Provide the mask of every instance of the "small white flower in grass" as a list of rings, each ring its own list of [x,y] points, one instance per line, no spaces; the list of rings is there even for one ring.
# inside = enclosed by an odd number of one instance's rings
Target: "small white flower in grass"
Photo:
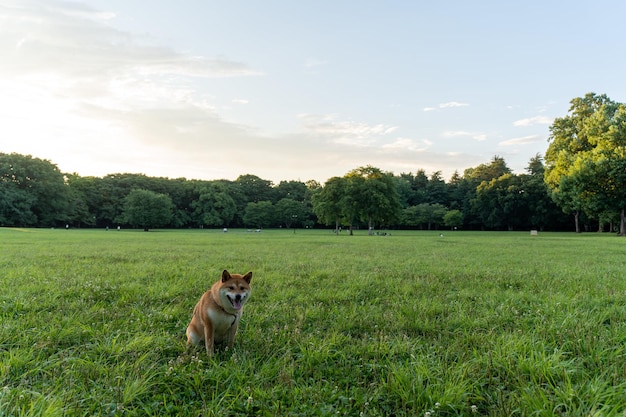
[[[475,405],[472,405],[471,408],[472,413],[477,413],[478,409],[479,408]]]
[[[424,415],[424,417],[431,417],[431,413],[430,411],[426,411]]]
[[[438,402],[435,403],[435,408],[438,409],[440,408],[441,404]]]

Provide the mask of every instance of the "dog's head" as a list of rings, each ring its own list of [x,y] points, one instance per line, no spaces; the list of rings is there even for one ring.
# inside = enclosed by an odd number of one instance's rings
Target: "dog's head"
[[[252,278],[252,272],[249,272],[244,275],[236,274],[230,274],[227,270],[223,270],[220,284],[219,295],[224,307],[228,311],[232,311],[237,312],[241,310],[248,299],[250,295],[251,291],[250,283]]]

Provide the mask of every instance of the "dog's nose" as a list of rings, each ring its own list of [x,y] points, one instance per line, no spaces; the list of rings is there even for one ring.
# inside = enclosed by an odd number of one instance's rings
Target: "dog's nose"
[[[235,296],[235,300],[239,301],[240,299],[241,301],[242,296],[239,294],[238,294]]]

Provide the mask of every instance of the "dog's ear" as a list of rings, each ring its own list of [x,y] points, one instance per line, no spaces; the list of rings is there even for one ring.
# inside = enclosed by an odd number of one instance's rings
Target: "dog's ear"
[[[249,272],[243,276],[243,279],[249,284],[250,284],[252,277],[252,271]]]
[[[230,273],[226,270],[223,270],[222,275],[222,279],[221,277],[222,282],[225,282],[232,278],[231,277]]]

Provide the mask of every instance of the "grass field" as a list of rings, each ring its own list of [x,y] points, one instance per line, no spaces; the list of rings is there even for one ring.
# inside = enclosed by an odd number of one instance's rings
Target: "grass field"
[[[141,416],[152,415],[223,416],[263,415],[268,416],[626,416],[626,240],[607,234],[506,233],[448,232],[393,232],[391,236],[340,235],[318,230],[279,230],[250,233],[243,231],[137,231],[0,229],[0,416]],[[185,354],[185,329],[196,301],[224,269],[240,273],[253,270],[253,294],[247,306],[233,351],[220,350],[210,359],[201,348]]]

